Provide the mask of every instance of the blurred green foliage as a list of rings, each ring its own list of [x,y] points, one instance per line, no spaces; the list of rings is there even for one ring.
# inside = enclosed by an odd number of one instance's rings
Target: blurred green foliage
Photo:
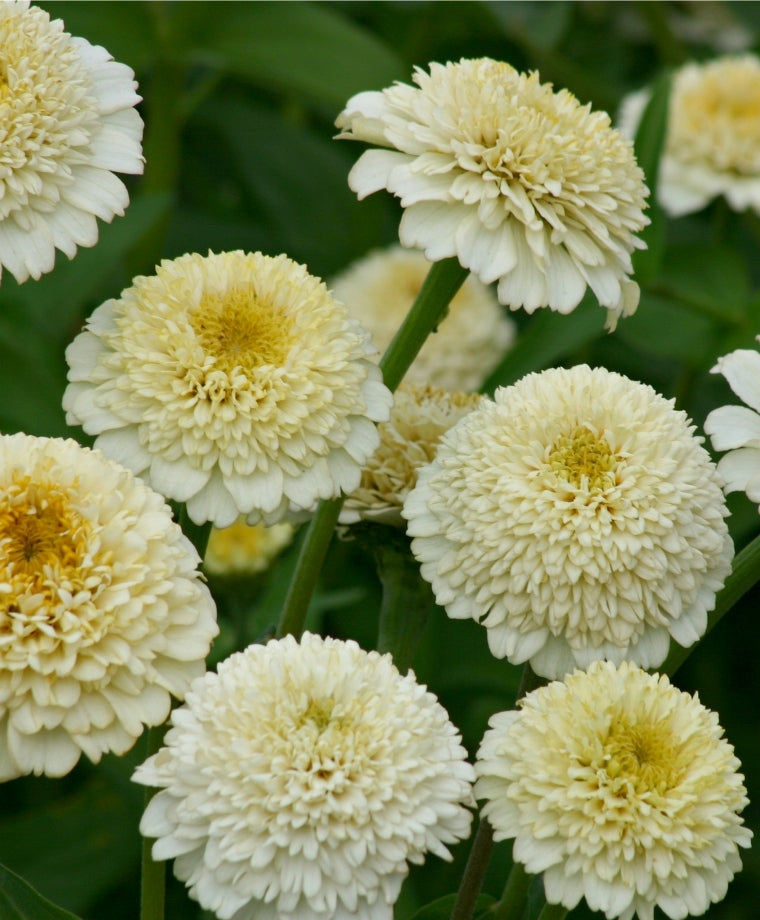
[[[381,3],[41,2],[69,31],[104,47],[136,71],[144,99],[146,175],[129,181],[133,201],[126,216],[102,227],[99,244],[70,262],[60,255],[54,273],[18,287],[6,271],[0,291],[0,430],[84,437],[66,426],[59,401],[65,385],[64,350],[94,306],[124,289],[135,274],[149,273],[158,260],[191,251],[242,249],[287,254],[326,279],[371,248],[395,241],[400,211],[389,195],[376,195],[358,204],[345,179],[360,149],[334,140],[333,121],[350,94],[409,79],[415,65],[486,54],[541,73],[541,77],[614,114],[623,94],[660,77],[686,59],[712,56],[744,28],[748,48],[757,48],[760,4],[663,2],[385,2]],[[567,318],[541,310],[532,317],[516,314],[520,339],[487,386],[511,382],[529,370],[558,364],[597,363],[651,384],[701,423],[711,407],[733,401],[725,381],[708,373],[716,358],[739,346],[751,347],[760,329],[760,223],[754,214],[733,214],[720,200],[696,215],[660,223],[658,236],[649,238],[658,257],[642,267],[642,297],[638,312],[610,335],[603,332],[604,311],[589,300]],[[127,758],[106,757],[99,768],[83,763],[64,780],[26,778],[0,786],[0,859],[52,901],[88,920],[124,920],[137,917],[141,792],[128,778],[143,755],[140,741]],[[745,819],[757,829],[760,798],[759,670],[754,659],[760,593],[756,588],[692,655],[677,680],[717,711],[745,767],[752,804]],[[489,655],[483,630],[471,622],[452,621],[436,609],[414,660],[414,671],[437,693],[473,750],[492,712],[511,706],[517,681],[515,669]],[[353,543],[335,542],[310,614],[310,626],[372,646],[376,633],[379,587],[370,559]],[[293,546],[249,596],[218,589],[223,630],[215,657],[266,633],[276,618],[296,552]],[[458,846],[454,868],[435,859],[412,871],[395,914],[401,920],[455,889],[468,847]],[[751,851],[726,900],[709,911],[710,920],[755,920],[760,893],[760,858]],[[731,497],[731,529],[739,547],[760,529],[756,509],[741,495]],[[203,913],[172,878],[169,888],[167,920],[200,920]],[[488,895],[499,896],[509,862],[509,846],[499,845],[485,884]],[[725,27],[704,26],[709,10]],[[437,907],[419,918],[444,915]],[[592,916],[583,906],[572,917]]]

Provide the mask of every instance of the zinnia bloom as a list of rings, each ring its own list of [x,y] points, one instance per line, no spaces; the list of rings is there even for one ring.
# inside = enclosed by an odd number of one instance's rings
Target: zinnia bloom
[[[398,83],[380,92],[363,92],[351,98],[336,122],[342,137],[364,141],[378,148],[364,152],[349,174],[349,186],[362,198],[384,187],[400,199],[404,211],[398,234],[404,246],[421,248],[432,262],[454,256],[485,283],[497,282],[500,303],[531,312],[545,305],[564,314],[575,309],[588,285],[608,312],[608,325],[613,328],[618,317],[632,313],[638,304],[639,288],[630,278],[632,250],[644,246],[635,236],[648,222],[642,211],[648,193],[630,141],[611,127],[608,115],[581,105],[568,90],[554,92],[551,84],[541,84],[537,73],[521,74],[507,64],[486,58],[431,65],[429,73],[417,68],[413,78],[416,86]]]
[[[714,450],[729,452],[718,462],[718,471],[725,481],[724,488],[726,492],[744,491],[749,499],[760,506],[760,353],[747,349],[739,349],[719,359],[712,371],[723,375],[736,395],[747,405],[743,406],[726,406],[713,410],[705,420],[704,429],[711,438]]]
[[[294,531],[292,524],[282,523],[267,527],[261,524],[249,525],[243,517],[225,529],[212,528],[210,533],[204,561],[204,570],[209,574],[226,576],[254,574],[266,570],[272,561],[291,541]]]
[[[729,570],[734,550],[724,519],[728,515],[717,470],[686,415],[650,387],[604,369],[582,366],[530,374],[482,403],[442,437],[434,461],[419,471],[417,486],[408,496],[403,512],[423,577],[432,584],[437,600],[452,618],[472,618],[486,626],[490,651],[517,664],[529,660],[535,672],[551,679],[598,658],[630,659],[645,667],[657,667],[667,655],[670,635],[683,646],[690,646],[705,632],[708,613]]]
[[[374,422],[388,419],[393,397],[383,384],[367,331],[348,316],[345,306],[331,297],[323,283],[284,255],[273,257],[236,251],[203,257],[195,253],[162,262],[153,276],[135,278],[132,287],[100,306],[66,352],[70,383],[62,400],[70,424],[80,423],[88,434],[97,435],[96,446],[146,479],[159,493],[187,505],[188,514],[197,523],[211,520],[217,527],[229,526],[242,513],[252,522],[276,523],[289,509],[309,510],[321,499],[334,498],[359,486],[361,468],[380,442]]]
[[[478,389],[512,343],[514,336],[514,325],[492,290],[470,274],[450,302],[446,316],[425,343],[404,378],[408,381],[456,391],[473,391]],[[406,316],[432,265],[419,251],[394,246],[383,250],[376,250],[351,265],[334,280],[331,286],[334,295],[345,303],[351,313],[371,332],[374,343],[382,353],[387,349]]]
[[[466,414],[479,404],[484,397],[479,394],[470,394],[431,387],[402,383],[394,396],[394,404],[389,421],[378,426],[381,440],[379,447],[364,467],[359,488],[349,495],[344,504],[340,519],[342,523],[354,523],[362,519],[375,520],[404,527],[401,511],[406,497],[416,483],[418,470],[433,460],[440,437]]]
[[[164,500],[128,471],[70,440],[39,438],[18,434],[0,437],[0,780],[6,780],[29,773],[63,776],[73,768],[83,753],[97,763],[105,752],[125,753],[146,726],[160,725],[170,712],[170,693],[181,699],[193,679],[204,672],[204,661],[217,630],[214,602],[196,570],[198,554],[176,524]]]
[[[113,173],[140,173],[144,170],[141,152],[142,120],[133,107],[140,101],[132,69],[113,60],[106,50],[64,32],[61,20],[51,20],[48,13],[21,0],[0,3],[0,47],[3,51],[0,72],[0,273],[4,265],[19,283],[53,269],[56,249],[73,258],[78,246],[92,247],[98,239],[97,217],[109,223],[114,215],[122,215],[129,201],[127,189]]]
[[[183,707],[174,711],[164,747],[135,771],[135,781],[161,789],[148,805],[139,828],[146,837],[155,837],[153,859],[175,859],[174,874],[188,885],[192,897],[222,920],[295,920],[306,917],[339,920],[389,920],[409,863],[423,863],[427,851],[450,859],[447,846],[469,835],[472,772],[457,731],[436,699],[409,674],[401,676],[388,655],[362,651],[357,644],[306,634],[300,644],[291,636],[236,653],[194,683]]]
[[[730,880],[741,867],[738,847],[748,847],[752,836],[738,815],[748,802],[738,761],[714,713],[702,706],[697,697],[677,690],[665,676],[651,675],[628,663],[595,662],[586,673],[580,671],[529,694],[521,702],[520,710],[493,715],[478,754],[476,796],[486,800],[482,812],[494,830],[495,840],[514,838],[513,857],[532,874],[542,873],[547,902],[573,909],[583,897],[591,908],[617,920],[653,920],[655,905],[673,920],[699,914],[724,897]]]
[[[752,55],[730,55],[702,64],[690,63],[680,68],[673,77],[665,145],[659,168],[658,199],[664,210],[675,217],[700,210],[716,197],[724,196],[730,207],[738,211],[751,207],[760,214],[760,60]],[[627,97],[620,110],[621,130],[630,136],[634,135],[651,92],[644,90]]]

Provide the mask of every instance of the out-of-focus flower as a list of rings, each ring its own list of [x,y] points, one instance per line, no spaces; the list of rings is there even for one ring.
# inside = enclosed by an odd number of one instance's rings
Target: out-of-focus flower
[[[364,141],[376,147],[363,153],[349,174],[349,186],[362,198],[384,187],[399,198],[404,209],[398,234],[403,245],[422,249],[432,262],[454,256],[485,283],[498,282],[498,300],[513,309],[522,307],[531,312],[545,305],[564,314],[573,310],[589,286],[608,313],[608,326],[613,328],[619,316],[631,314],[638,304],[639,288],[630,278],[632,250],[643,245],[635,235],[649,222],[643,213],[647,191],[630,142],[610,126],[609,116],[581,105],[571,93],[540,82],[537,73],[521,74],[507,64],[484,58],[445,64],[431,63],[429,73],[417,68],[413,78],[416,86],[399,83],[382,91],[364,92],[351,98],[336,122],[342,137]]]
[[[711,372],[723,374],[735,394],[744,402],[747,406],[725,406],[714,410],[708,415],[703,428],[710,437],[715,451],[729,451],[718,463],[718,471],[725,481],[725,492],[744,491],[749,499],[760,506],[760,353],[747,349],[740,349],[720,358]]]
[[[760,214],[760,59],[753,55],[730,55],[703,64],[691,63],[682,66],[673,76],[665,147],[660,161],[657,192],[659,202],[667,213],[675,217],[700,210],[721,194],[735,211],[751,207]],[[634,134],[650,96],[648,89],[630,95],[623,102],[619,117],[621,130],[630,137]]]
[[[240,514],[249,514],[249,522],[275,523],[290,509],[303,510],[358,487],[362,468],[379,443],[375,422],[387,420],[393,397],[382,382],[368,334],[329,293],[321,281],[284,255],[273,257],[235,252],[207,255],[191,254],[162,262],[152,277],[138,277],[119,299],[107,301],[94,312],[86,328],[67,349],[70,382],[62,400],[70,424],[79,422],[105,454],[123,463],[167,497],[186,504],[189,517],[198,524],[210,520],[218,527],[230,526]]]
[[[53,269],[56,248],[72,259],[78,246],[94,246],[98,237],[97,218],[110,222],[114,216],[123,214],[129,200],[125,186],[113,173],[143,173],[141,147],[143,122],[133,107],[140,101],[132,69],[113,60],[106,50],[64,32],[62,20],[51,20],[48,13],[21,0],[0,3],[0,202],[0,273],[4,265],[19,283]]]
[[[204,672],[204,660],[217,629],[214,603],[197,570],[198,554],[176,525],[164,500],[128,471],[74,441],[17,435],[0,436],[0,779],[6,780],[29,773],[63,776],[73,768],[83,753],[96,763],[104,752],[125,753],[147,725],[160,725],[170,712],[171,694],[182,699],[192,680]]]
[[[584,366],[533,373],[484,401],[441,438],[435,460],[421,470],[402,511],[423,577],[431,583],[437,600],[452,618],[472,618],[486,626],[490,651],[517,664],[529,660],[536,673],[552,679],[598,658],[630,659],[645,667],[657,667],[667,655],[670,635],[683,646],[691,646],[705,631],[708,613],[729,570],[734,550],[724,519],[727,513],[718,473],[686,415],[650,387],[604,369]]]
[[[389,920],[409,863],[423,863],[427,851],[449,859],[448,846],[469,834],[472,772],[457,731],[436,699],[409,674],[401,676],[388,655],[362,651],[356,643],[305,634],[300,644],[291,636],[235,654],[194,683],[183,707],[174,711],[164,747],[135,771],[135,781],[161,789],[147,807],[139,828],[144,835],[155,838],[153,859],[175,859],[174,873],[189,886],[191,896],[223,920],[291,920],[308,917],[336,920]]]
[[[702,706],[697,698],[676,689],[665,676],[651,675],[624,661],[618,668],[609,662],[595,662],[587,672],[577,671],[566,679],[534,691],[521,701],[521,710],[493,715],[478,754],[476,796],[486,800],[482,812],[493,828],[495,840],[514,838],[513,857],[532,874],[542,873],[547,902],[573,909],[583,897],[591,908],[617,920],[653,920],[656,905],[673,920],[704,913],[710,904],[722,899],[733,876],[742,867],[738,848],[750,846],[751,832],[743,826],[740,814],[748,802],[739,763],[714,713]]]
[[[354,523],[362,519],[373,520],[404,527],[401,511],[407,495],[416,483],[418,470],[433,459],[441,436],[484,399],[481,395],[449,391],[437,388],[403,383],[396,392],[390,420],[379,425],[381,444],[363,469],[361,484],[345,501],[340,517],[341,523]]]
[[[513,342],[515,325],[506,314],[492,290],[470,274],[449,305],[448,313],[433,334],[429,336],[406,375],[405,380],[451,390],[467,392],[477,390]],[[344,302],[350,311],[370,332],[379,350],[385,351],[404,320],[428,273],[431,264],[420,251],[394,246],[383,250],[376,250],[350,266],[334,280],[331,286],[335,296]]]
[[[291,541],[294,529],[290,523],[282,523],[267,527],[261,524],[249,525],[243,517],[228,527],[219,529],[213,527],[210,533],[204,561],[204,569],[209,574],[226,576],[255,574],[266,570],[272,561]]]

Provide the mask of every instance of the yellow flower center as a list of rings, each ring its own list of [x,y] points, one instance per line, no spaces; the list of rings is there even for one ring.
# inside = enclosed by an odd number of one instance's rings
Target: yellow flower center
[[[222,297],[212,294],[204,294],[190,318],[191,325],[206,351],[216,359],[216,366],[229,374],[237,368],[249,369],[269,365],[282,365],[292,343],[290,332],[293,320],[281,312],[269,301],[258,296],[253,286],[232,288]]]
[[[33,483],[26,478],[15,481],[10,488],[0,512],[0,564],[5,575],[4,580],[10,581],[11,591],[4,595],[4,607],[15,608],[21,595],[42,595],[49,601],[56,597],[56,586],[62,576],[71,582],[70,588],[80,580],[79,573],[81,562],[86,552],[88,529],[85,522],[71,506],[66,494],[52,485]]]
[[[617,458],[607,440],[588,428],[577,425],[570,434],[558,437],[552,446],[548,455],[547,461],[551,469],[576,487],[583,487],[584,483],[589,490],[602,490],[614,484]]]
[[[678,784],[683,772],[679,750],[667,725],[661,723],[631,722],[621,719],[613,723],[604,745],[606,774],[613,780],[618,781],[620,792],[630,784],[637,794],[652,792],[663,794]]]
[[[308,723],[314,725],[319,733],[322,733],[330,724],[333,720],[334,701],[330,698],[325,699],[310,699],[306,708],[301,715],[300,720],[301,725]]]

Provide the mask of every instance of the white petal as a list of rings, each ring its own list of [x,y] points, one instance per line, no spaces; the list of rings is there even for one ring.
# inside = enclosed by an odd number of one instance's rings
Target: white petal
[[[746,404],[760,413],[760,355],[757,351],[745,349],[739,349],[719,358],[712,371],[721,373],[726,379],[734,393]]]

